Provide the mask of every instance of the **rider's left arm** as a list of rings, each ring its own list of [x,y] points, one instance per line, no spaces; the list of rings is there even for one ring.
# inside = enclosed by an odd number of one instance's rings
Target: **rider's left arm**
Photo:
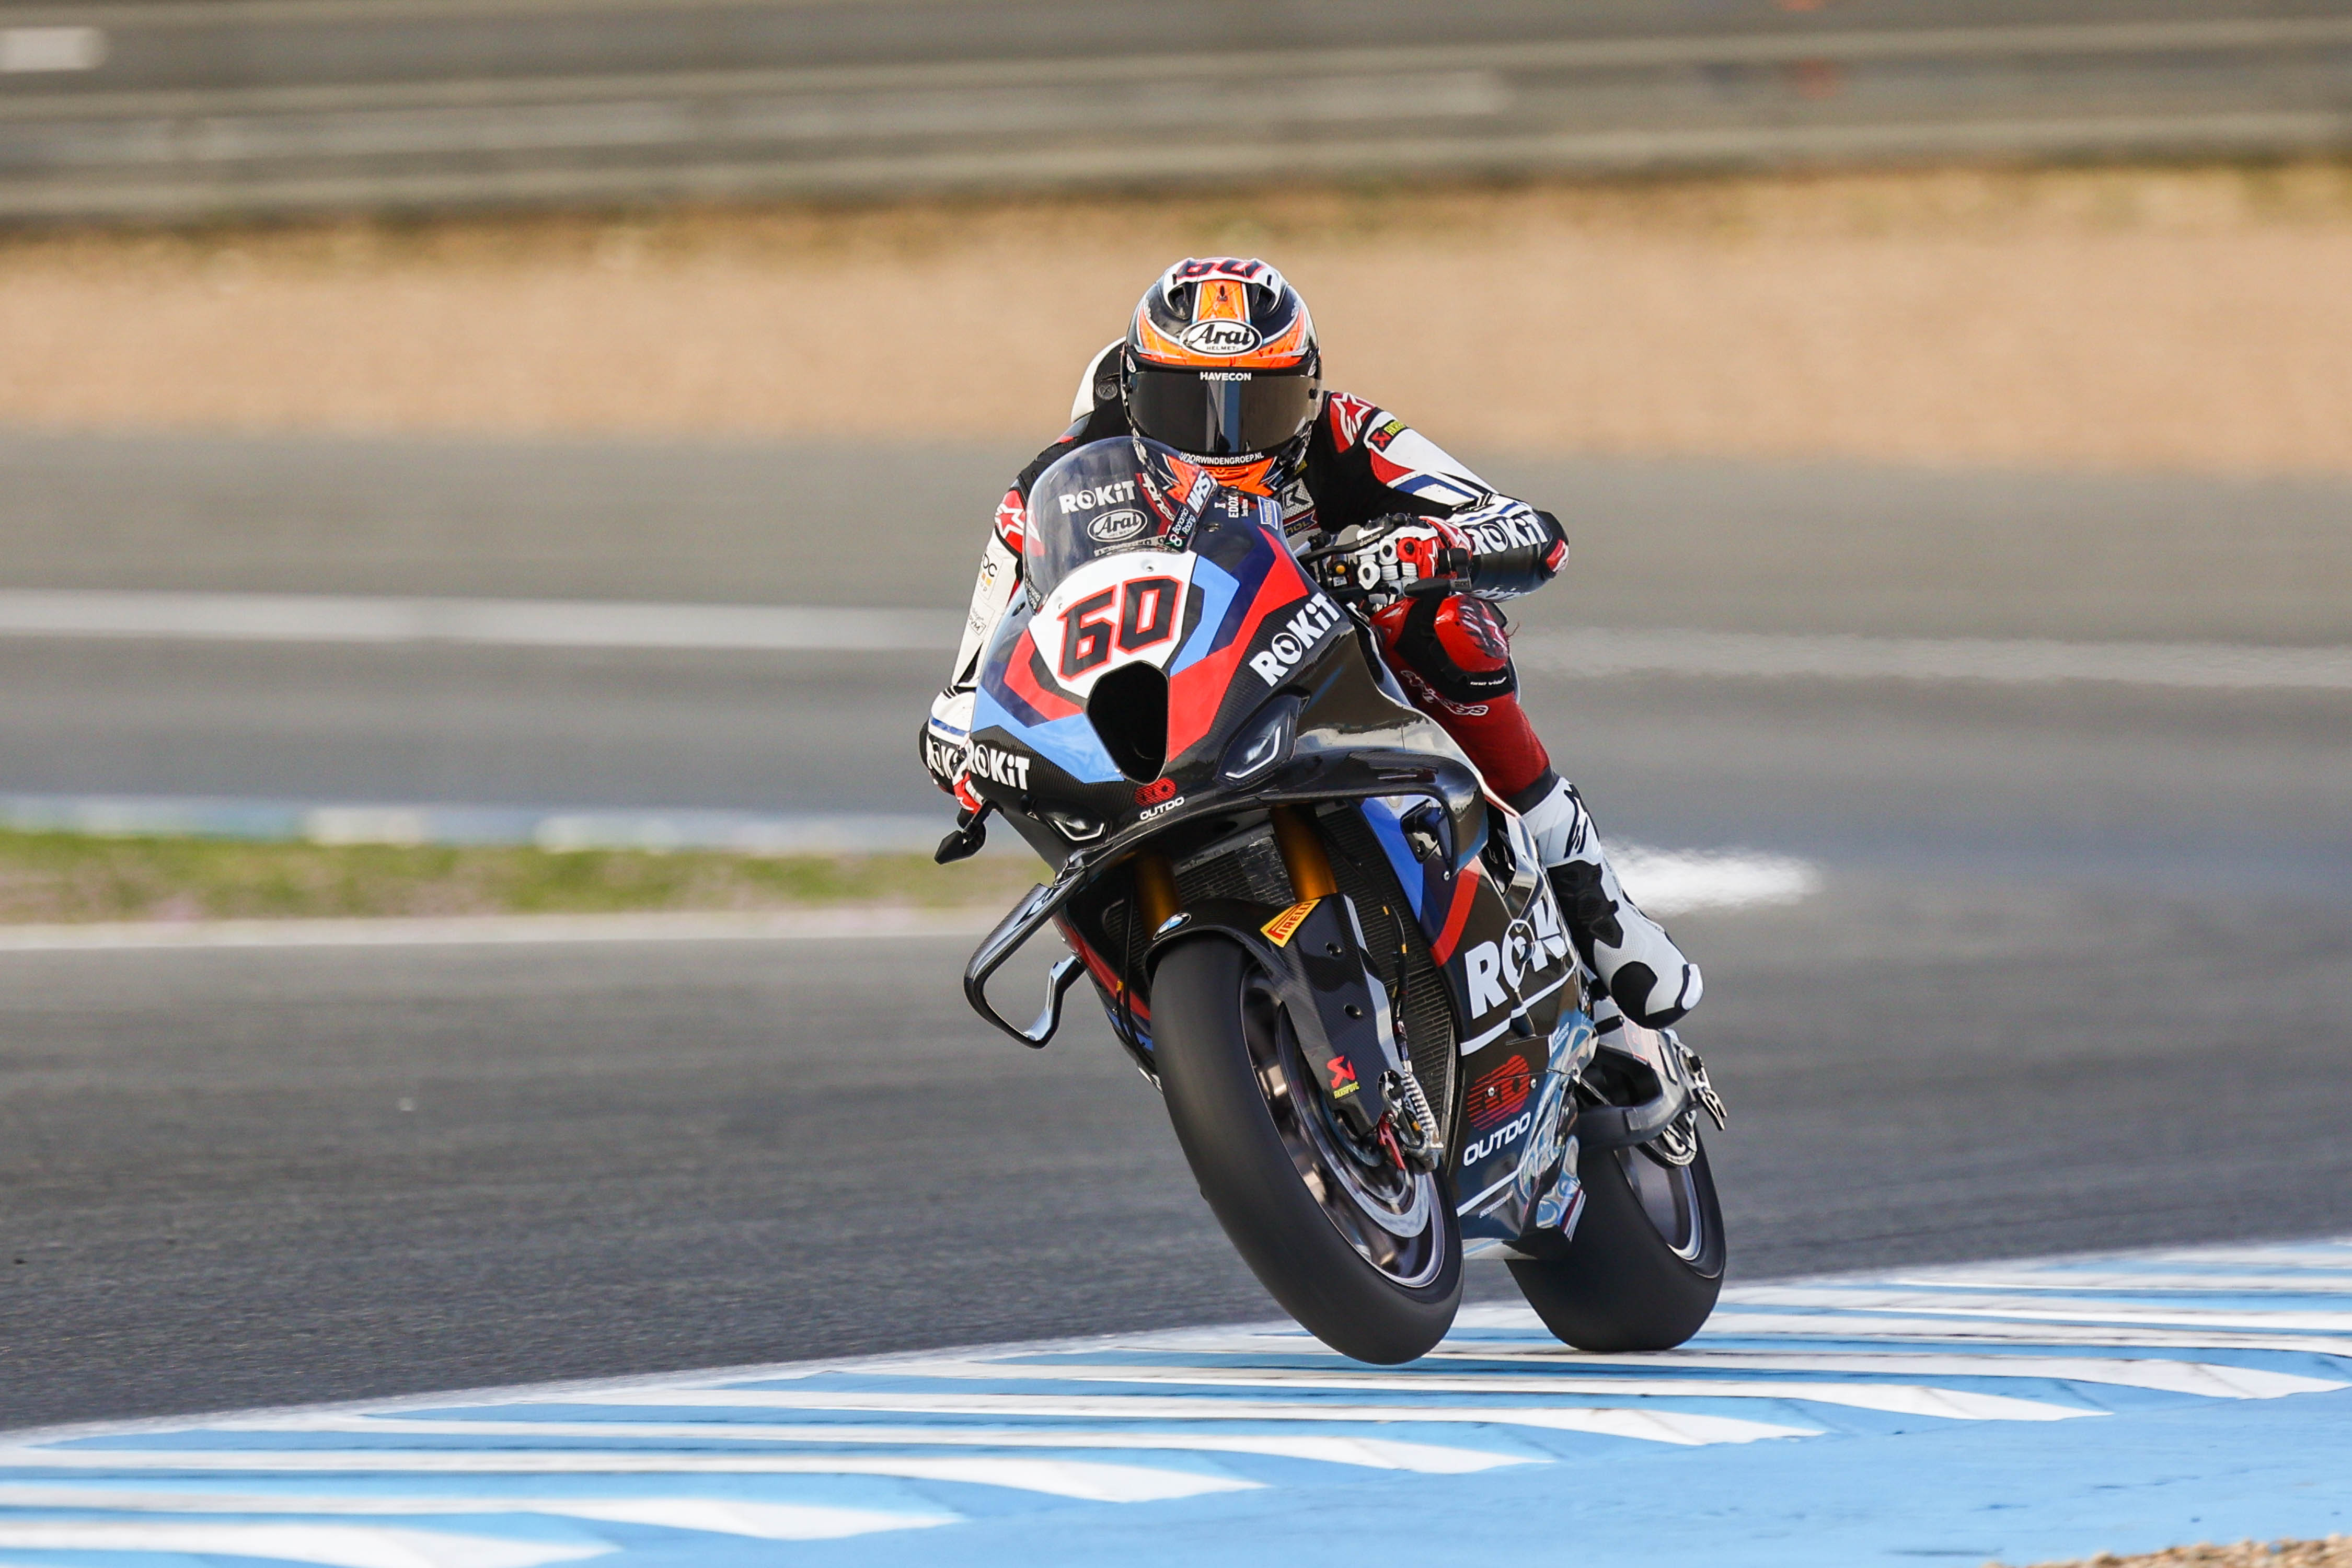
[[[1535,591],[1555,577],[1569,558],[1569,542],[1558,517],[1498,491],[1436,444],[1382,410],[1371,409],[1351,431],[1344,416],[1333,419],[1334,447],[1343,474],[1360,492],[1354,509],[1370,517],[1399,512],[1442,518],[1451,524],[1472,554],[1469,591],[1485,599],[1507,599]]]

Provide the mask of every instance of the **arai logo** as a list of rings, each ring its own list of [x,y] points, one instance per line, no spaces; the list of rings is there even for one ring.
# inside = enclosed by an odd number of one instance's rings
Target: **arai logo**
[[[1141,511],[1130,509],[1109,512],[1089,520],[1086,527],[1087,535],[1096,542],[1109,543],[1120,542],[1133,537],[1144,531],[1150,522]]]
[[[1255,327],[1245,321],[1221,319],[1194,322],[1181,333],[1179,342],[1187,349],[1197,353],[1219,357],[1233,357],[1251,353],[1261,345],[1264,338]]]

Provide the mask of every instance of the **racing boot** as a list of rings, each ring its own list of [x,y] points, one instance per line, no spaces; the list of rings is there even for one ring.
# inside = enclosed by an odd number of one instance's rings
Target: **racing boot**
[[[1585,963],[1626,1016],[1645,1027],[1663,1028],[1675,1023],[1700,1000],[1703,985],[1700,970],[1685,956],[1663,927],[1644,914],[1624,892],[1601,845],[1590,816],[1573,785],[1549,771],[1512,804],[1527,803],[1520,815],[1546,867],[1571,939]]]

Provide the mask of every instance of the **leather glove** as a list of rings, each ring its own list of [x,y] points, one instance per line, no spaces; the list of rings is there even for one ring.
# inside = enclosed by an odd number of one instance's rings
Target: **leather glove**
[[[1465,578],[1471,567],[1471,552],[1463,533],[1443,520],[1405,514],[1394,514],[1342,530],[1332,546],[1318,553],[1318,580],[1335,596],[1378,610],[1407,594],[1412,584],[1438,579]]]

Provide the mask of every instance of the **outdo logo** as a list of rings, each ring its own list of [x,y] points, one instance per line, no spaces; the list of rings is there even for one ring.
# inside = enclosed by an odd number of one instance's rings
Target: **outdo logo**
[[[1221,319],[1194,322],[1181,333],[1179,342],[1187,349],[1194,353],[1217,357],[1234,357],[1253,352],[1263,343],[1263,336],[1255,326],[1245,321]]]
[[[1488,1135],[1469,1143],[1464,1151],[1462,1161],[1464,1167],[1472,1166],[1523,1137],[1533,1129],[1533,1111],[1526,1111]]]
[[[1089,520],[1085,527],[1087,536],[1096,542],[1108,543],[1118,542],[1134,537],[1149,527],[1149,520],[1141,511],[1130,509],[1108,512]]]

